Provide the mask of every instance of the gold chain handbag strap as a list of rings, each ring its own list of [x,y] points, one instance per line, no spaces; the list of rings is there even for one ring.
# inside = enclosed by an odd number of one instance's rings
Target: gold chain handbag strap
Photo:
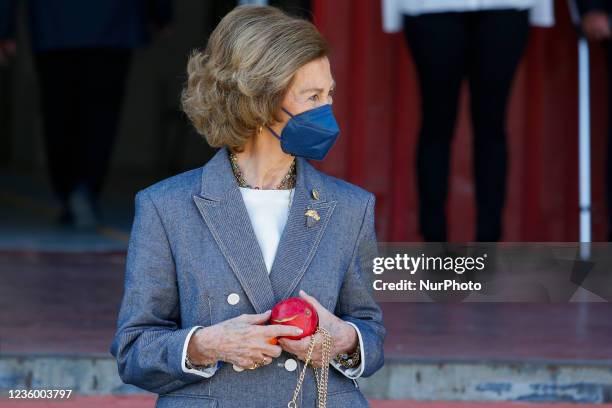
[[[329,363],[331,359],[332,346],[333,346],[331,334],[325,329],[319,326],[314,334],[319,333],[322,337],[322,361],[323,363],[320,372],[315,367],[314,369],[317,386],[318,396],[318,408],[326,408],[328,381],[329,367]],[[310,341],[304,366],[300,374],[292,399],[288,404],[288,408],[297,408],[297,400],[305,375],[309,363],[310,363],[315,344],[315,335],[313,335]]]

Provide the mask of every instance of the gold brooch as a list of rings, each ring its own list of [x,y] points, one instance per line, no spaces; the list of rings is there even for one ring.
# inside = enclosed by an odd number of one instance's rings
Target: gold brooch
[[[320,217],[317,211],[313,209],[310,209],[305,212],[305,216],[307,217],[307,226],[311,228],[314,224],[320,220]]]

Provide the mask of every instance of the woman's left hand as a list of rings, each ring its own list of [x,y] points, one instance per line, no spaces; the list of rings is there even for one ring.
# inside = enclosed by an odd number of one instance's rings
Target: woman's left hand
[[[357,333],[354,327],[344,321],[329,311],[319,303],[317,299],[300,290],[299,295],[314,307],[318,315],[319,322],[319,326],[326,329],[331,335],[333,343],[331,358],[335,357],[339,353],[347,353],[353,351],[357,345],[358,339]],[[279,338],[278,343],[282,349],[297,356],[300,360],[305,361],[312,335],[298,340],[293,340],[285,338]],[[311,364],[315,367],[322,367],[322,335],[318,334],[314,334],[315,340],[315,344],[311,359]]]

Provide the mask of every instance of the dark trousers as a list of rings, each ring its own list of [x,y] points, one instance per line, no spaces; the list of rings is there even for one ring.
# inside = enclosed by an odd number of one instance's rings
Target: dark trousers
[[[422,121],[416,157],[420,232],[425,241],[447,242],[447,225],[446,212],[451,144],[456,122],[460,89],[463,78],[467,76],[470,90],[470,104],[473,132],[473,168],[475,183],[477,218],[476,241],[499,241],[502,233],[502,213],[505,201],[507,168],[506,115],[507,103],[516,68],[524,51],[529,31],[527,10],[486,10],[488,11],[435,13],[405,17],[404,32],[418,72],[421,94]]]
[[[82,185],[87,188],[95,199],[102,190],[117,131],[126,79],[129,69],[131,53],[130,49],[118,49],[92,48],[43,52],[35,54],[35,61],[40,83],[47,163],[50,181],[59,199],[66,202],[70,194],[77,185]]]
[[[612,42],[607,40],[604,44],[606,51],[608,68],[607,66],[608,76],[608,129],[606,175],[606,189],[608,216],[608,223],[607,240],[612,243]]]

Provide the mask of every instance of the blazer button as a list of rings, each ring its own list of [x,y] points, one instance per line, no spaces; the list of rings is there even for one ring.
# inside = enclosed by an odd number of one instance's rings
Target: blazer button
[[[227,302],[231,305],[235,305],[239,303],[240,297],[237,293],[230,293],[227,298]]]
[[[290,372],[296,370],[297,366],[297,361],[291,358],[289,358],[285,361],[284,365],[285,369]]]
[[[234,370],[234,371],[239,372],[244,371],[244,369],[243,368],[238,366],[234,364],[232,366]]]

